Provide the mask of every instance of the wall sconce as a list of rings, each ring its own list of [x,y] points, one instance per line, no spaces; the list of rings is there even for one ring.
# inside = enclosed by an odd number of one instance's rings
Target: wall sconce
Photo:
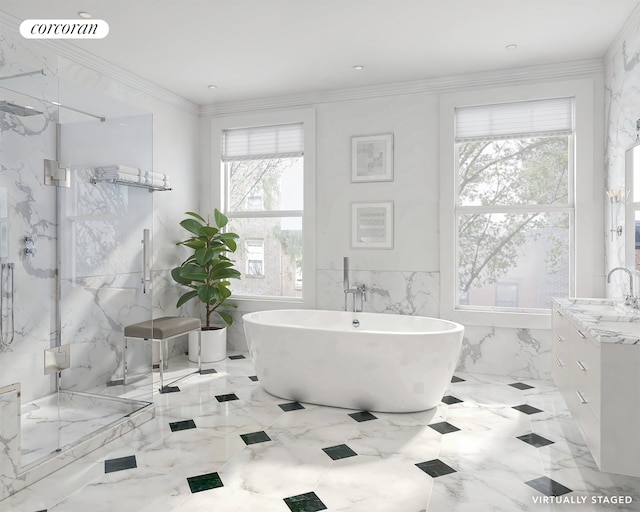
[[[625,191],[622,187],[619,189],[615,189],[607,190],[606,193],[610,201],[610,222],[611,226],[610,228],[611,238],[612,242],[614,240],[613,234],[616,233],[618,237],[622,235],[623,231],[623,227],[618,223],[617,214],[617,208],[614,207],[614,205],[624,201]]]

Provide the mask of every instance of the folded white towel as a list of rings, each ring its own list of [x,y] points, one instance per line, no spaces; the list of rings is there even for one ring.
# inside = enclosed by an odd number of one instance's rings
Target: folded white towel
[[[109,166],[99,167],[98,170],[99,171],[107,173],[108,172],[114,172],[120,174],[129,174],[138,176],[142,173],[140,169],[127,166],[119,165]]]
[[[130,183],[144,183],[140,177],[131,175],[132,174],[125,174],[123,173],[113,177],[110,179],[115,179],[119,181]]]

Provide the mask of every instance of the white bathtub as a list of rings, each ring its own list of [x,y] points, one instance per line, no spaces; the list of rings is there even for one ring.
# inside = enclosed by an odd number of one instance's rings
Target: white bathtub
[[[402,315],[315,310],[273,310],[244,314],[243,319],[248,347],[259,381],[267,392],[285,399],[369,411],[392,412],[409,412],[430,409],[439,403],[448,387],[457,362],[462,342],[464,327],[452,322],[433,318]],[[355,318],[361,323],[357,328],[351,324]]]

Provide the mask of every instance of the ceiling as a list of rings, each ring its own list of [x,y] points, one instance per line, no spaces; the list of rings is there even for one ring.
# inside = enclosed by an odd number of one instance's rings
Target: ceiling
[[[181,0],[1,0],[0,10],[18,19],[76,19],[80,10],[109,23],[109,35],[102,40],[72,40],[68,42],[103,59],[200,105],[360,87],[503,69],[598,58],[603,57],[640,0]],[[517,49],[507,50],[509,44],[517,44]],[[363,70],[353,70],[356,65],[364,66]]]

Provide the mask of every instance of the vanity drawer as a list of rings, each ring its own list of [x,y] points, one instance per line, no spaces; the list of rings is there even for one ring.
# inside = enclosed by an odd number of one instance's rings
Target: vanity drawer
[[[600,435],[601,429],[601,424],[600,419],[595,416],[588,404],[583,404],[579,394],[575,392],[566,396],[567,405],[578,425],[583,436],[585,442],[598,466],[600,466],[601,460],[601,439]]]

